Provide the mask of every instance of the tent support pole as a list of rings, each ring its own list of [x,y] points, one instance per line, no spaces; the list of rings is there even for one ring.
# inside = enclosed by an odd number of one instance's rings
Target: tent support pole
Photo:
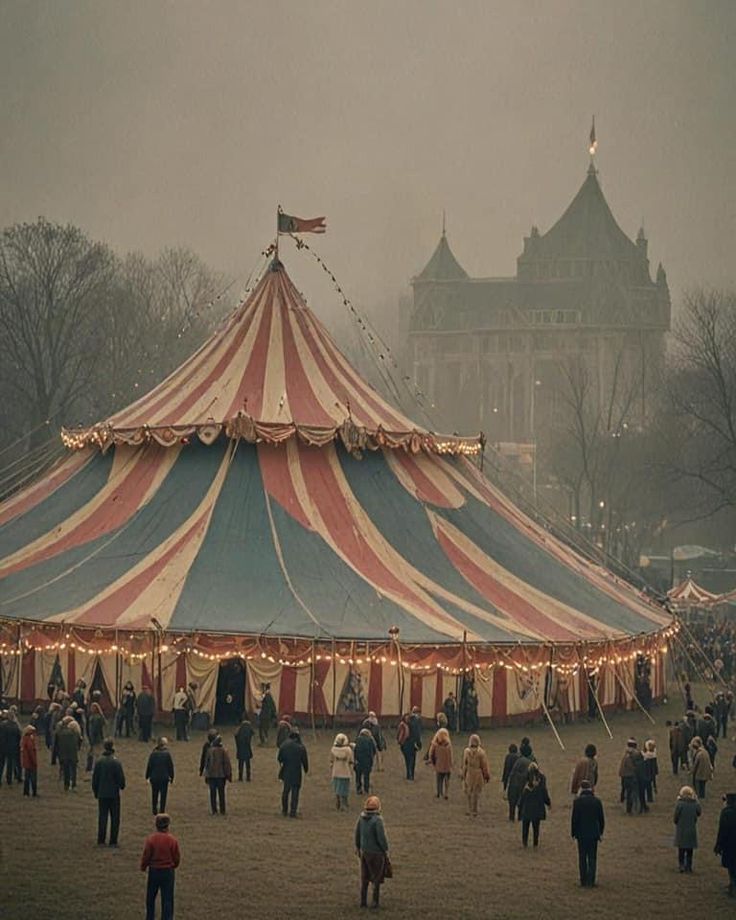
[[[309,702],[310,718],[313,738],[316,744],[316,731],[314,707],[315,664],[316,646],[314,639],[312,643],[310,667],[310,683]]]
[[[17,662],[16,685],[16,695],[19,712],[22,711],[22,703],[21,699],[22,685],[22,664],[23,660],[22,637],[22,628],[20,624],[18,626],[18,636],[17,640],[18,648]]]
[[[538,689],[534,689],[540,703],[551,728],[562,750],[565,751],[565,746],[555,725],[544,699],[544,693],[540,694]]]
[[[613,735],[606,719],[597,693],[590,678],[587,667],[584,664],[580,659],[580,653],[578,648],[578,657],[580,662],[580,666],[583,670],[590,693],[592,693],[597,708],[602,721],[609,737],[609,739],[613,740]],[[614,674],[615,672],[615,664],[614,666]]]
[[[337,680],[336,671],[337,662],[336,651],[336,642],[333,636],[332,643],[332,728],[334,729],[336,721],[337,700],[336,697],[336,678]]]

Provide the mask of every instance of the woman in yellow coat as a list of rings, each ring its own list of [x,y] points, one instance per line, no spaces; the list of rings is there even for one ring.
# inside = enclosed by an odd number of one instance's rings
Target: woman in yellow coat
[[[477,817],[479,798],[484,786],[490,779],[490,773],[487,755],[480,745],[480,738],[476,733],[469,737],[469,746],[464,750],[462,766],[462,775],[468,806],[466,814]]]

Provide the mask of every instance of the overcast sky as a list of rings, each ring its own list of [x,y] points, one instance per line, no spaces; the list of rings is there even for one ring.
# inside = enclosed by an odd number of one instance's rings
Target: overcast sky
[[[736,284],[736,3],[731,0],[609,0],[525,2],[339,2],[100,0],[0,0],[0,220],[3,225],[39,216],[76,224],[119,249],[154,251],[169,244],[188,244],[216,268],[246,274],[273,233],[275,205],[303,217],[327,214],[329,234],[313,239],[353,298],[369,308],[392,301],[429,257],[439,235],[443,207],[454,252],[470,274],[513,275],[523,236],[535,222],[543,232],[556,220],[584,180],[591,113],[596,114],[601,182],[619,224],[632,237],[644,221],[653,265],[663,261],[674,293],[691,284]],[[312,276],[299,255],[286,252],[287,267],[308,290]]]

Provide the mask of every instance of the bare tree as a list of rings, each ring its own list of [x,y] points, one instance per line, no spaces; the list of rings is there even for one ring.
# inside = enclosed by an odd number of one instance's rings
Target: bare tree
[[[663,422],[663,434],[669,445],[665,468],[673,482],[685,486],[694,503],[693,517],[707,517],[724,508],[736,506],[736,292],[696,290],[687,294],[684,301],[684,314],[674,330],[675,346],[667,390],[671,413]]]
[[[106,297],[114,272],[114,259],[107,246],[90,241],[78,228],[52,223],[42,218],[31,224],[17,224],[5,230],[0,238],[0,388],[15,401],[18,432],[33,430],[47,419],[68,416],[94,376],[100,357],[101,330],[97,321],[99,301]]]

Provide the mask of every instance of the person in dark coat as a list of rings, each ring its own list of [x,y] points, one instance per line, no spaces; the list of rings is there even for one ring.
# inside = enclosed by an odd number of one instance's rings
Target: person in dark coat
[[[504,794],[506,794],[510,775],[515,764],[519,756],[517,745],[512,743],[508,748],[508,752],[505,757],[501,778]]]
[[[76,790],[77,780],[77,770],[81,740],[78,730],[72,727],[75,722],[72,716],[64,716],[58,725],[55,736],[55,749],[60,765],[65,791]]]
[[[282,799],[282,814],[296,819],[303,774],[307,774],[309,768],[307,751],[302,742],[298,731],[294,729],[284,743],[278,750],[277,760],[280,765],[279,776],[283,784]]]
[[[714,849],[715,855],[720,855],[722,866],[727,869],[729,876],[729,896],[736,899],[736,793],[730,793],[725,796],[725,805],[720,814],[717,837]]]
[[[421,750],[422,746],[422,723],[420,709],[418,706],[413,706],[411,712],[408,723],[410,736],[415,745],[417,751]]]
[[[235,735],[236,748],[236,752],[238,763],[238,779],[241,783],[243,779],[243,771],[245,766],[246,779],[247,783],[251,781],[252,740],[254,733],[252,725],[245,714]]]
[[[275,703],[270,691],[270,685],[264,683],[258,721],[259,737],[259,741],[262,746],[267,744],[269,733],[271,728],[276,722],[277,712]]]
[[[381,803],[379,798],[375,795],[367,797],[363,811],[356,824],[354,835],[355,849],[361,863],[360,907],[367,907],[368,886],[372,884],[372,908],[379,908],[380,887],[387,875],[388,852],[389,847],[381,814]]]
[[[232,770],[229,755],[222,745],[222,738],[216,734],[206,755],[205,772],[205,780],[209,786],[210,798],[210,806],[212,815],[217,815],[217,802],[219,798],[219,810],[222,815],[226,814],[225,788],[227,782],[232,782]]]
[[[144,686],[138,695],[136,701],[136,706],[138,714],[139,730],[139,740],[145,742],[149,742],[151,737],[152,726],[155,709],[155,701],[149,687]]]
[[[532,762],[536,762],[536,757],[533,752],[530,740],[529,738],[525,736],[521,740],[519,748],[519,752],[522,757],[525,757]]]
[[[522,822],[522,843],[524,847],[528,847],[529,828],[533,829],[533,846],[537,847],[539,843],[540,822],[546,819],[546,807],[552,807],[546,784],[546,779],[535,763],[531,763],[528,769],[528,777],[526,785],[522,789],[519,805],[519,811]]]
[[[580,792],[573,803],[571,819],[571,836],[576,840],[578,848],[580,883],[581,887],[594,887],[596,883],[597,859],[597,849],[605,828],[605,819],[602,801],[594,794],[590,780],[582,780],[580,784]]]
[[[174,783],[174,763],[168,748],[168,740],[164,737],[160,737],[157,742],[155,749],[150,753],[146,768],[145,777],[151,785],[152,801],[152,814],[165,813],[169,782]]]
[[[412,735],[410,724],[411,716],[405,713],[400,722],[397,731],[396,739],[405,761],[406,779],[410,781],[414,780],[415,772],[417,749],[416,743]]]
[[[277,726],[276,743],[277,747],[280,747],[288,738],[292,729],[291,716],[285,713],[280,719]]]
[[[634,802],[638,802],[640,813],[649,811],[646,801],[646,777],[644,759],[638,748],[636,740],[632,738],[627,741],[627,747],[619,767],[619,776],[622,781],[622,794],[626,802],[626,811],[628,815],[632,813]]]
[[[123,687],[116,719],[115,732],[116,736],[122,736],[123,728],[125,728],[125,737],[130,737],[133,731],[134,712],[136,703],[136,696],[133,683],[129,680]]]
[[[89,717],[87,727],[87,732],[89,743],[89,748],[87,758],[86,772],[91,772],[96,758],[99,754],[102,748],[106,733],[106,722],[99,704],[95,702],[91,704]]]
[[[373,735],[368,727],[363,727],[360,731],[356,740],[353,754],[356,779],[356,790],[358,794],[365,793],[370,794],[370,778],[375,758],[377,754],[377,748]]]
[[[94,795],[98,802],[98,831],[97,842],[98,846],[105,846],[109,816],[110,830],[109,846],[117,848],[121,813],[120,804],[120,792],[125,789],[126,782],[122,764],[114,755],[114,741],[108,737],[104,742],[102,755],[95,765],[92,778],[92,788]]]
[[[678,849],[679,872],[684,873],[692,873],[693,851],[698,846],[697,831],[697,821],[702,813],[702,808],[696,797],[693,789],[689,786],[682,786],[675,807],[673,819],[675,826],[675,835],[674,844]]]
[[[2,773],[5,768],[7,785],[11,785],[20,768],[20,749],[21,733],[18,724],[13,720],[9,718],[7,712],[0,712],[0,783],[2,779]]]
[[[673,723],[667,720],[666,725],[669,729],[669,743],[673,775],[678,775],[679,769],[682,764],[687,762],[687,747],[689,742],[685,742],[685,735],[682,725],[678,720]]]
[[[525,756],[519,755],[514,764],[509,776],[507,787],[507,791],[509,808],[509,820],[514,821],[517,817],[517,810],[520,803],[522,791],[527,782],[528,778],[529,769],[532,762]],[[518,820],[521,820],[521,814],[519,809],[518,814]]]
[[[203,776],[205,772],[207,754],[214,740],[217,736],[217,731],[212,728],[208,730],[204,743],[203,743],[200,756],[199,767],[199,775]]]
[[[450,692],[445,700],[444,700],[442,708],[447,720],[447,726],[449,731],[453,732],[457,731],[457,702],[453,693]]]

